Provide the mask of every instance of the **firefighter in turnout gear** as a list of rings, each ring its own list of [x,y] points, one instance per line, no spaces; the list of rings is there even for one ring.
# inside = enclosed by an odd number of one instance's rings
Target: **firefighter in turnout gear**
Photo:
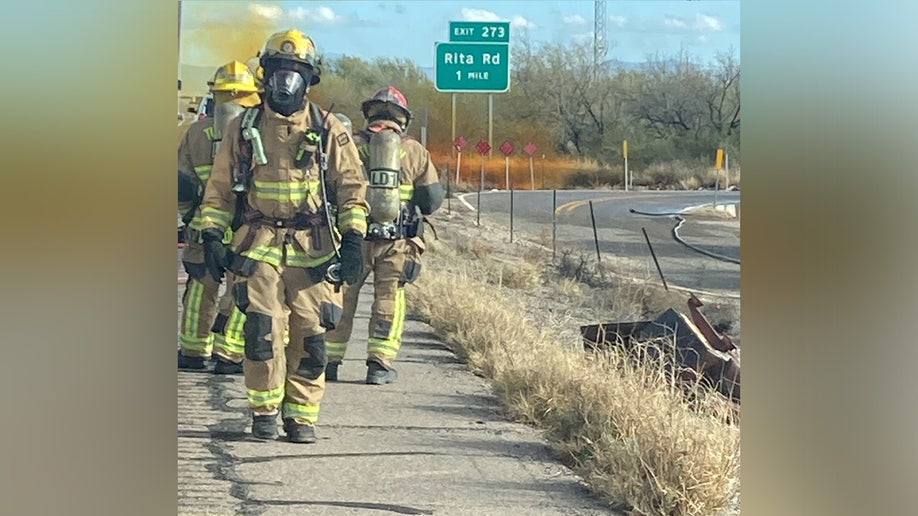
[[[178,361],[180,369],[205,369],[205,359],[212,356],[215,360],[214,372],[220,374],[241,374],[244,341],[242,334],[244,315],[233,303],[231,291],[232,276],[227,277],[228,288],[218,302],[220,283],[206,273],[202,235],[202,220],[199,206],[210,175],[215,154],[231,118],[247,107],[258,105],[259,99],[254,76],[242,62],[233,61],[219,68],[209,86],[214,98],[214,116],[193,122],[181,141],[178,150],[179,196],[179,211],[186,226],[182,259],[188,278],[184,295],[179,338],[180,347]],[[226,241],[232,236],[227,230]]]
[[[367,185],[353,140],[339,120],[307,99],[309,87],[321,81],[313,40],[295,28],[271,35],[260,54],[265,89],[262,104],[243,113],[230,124],[227,138],[219,148],[202,205],[205,258],[209,272],[219,278],[227,269],[235,274],[234,299],[245,314],[244,376],[249,405],[253,413],[252,434],[259,439],[277,438],[277,416],[280,412],[288,441],[302,443],[316,442],[315,427],[325,389],[325,332],[335,327],[341,315],[341,282],[354,283],[362,273],[361,249],[369,208],[365,198]],[[232,243],[225,248],[221,239],[227,227],[235,227]],[[289,343],[284,346],[284,328],[289,327]],[[335,191],[334,204],[329,204],[331,190]]]
[[[367,127],[354,135],[368,180],[367,198],[371,207],[364,250],[364,271],[357,282],[344,288],[344,312],[338,327],[327,335],[328,364],[325,379],[336,382],[352,331],[359,291],[372,271],[374,279],[374,300],[369,324],[366,383],[379,385],[393,382],[397,376],[393,364],[400,347],[406,308],[404,286],[418,278],[421,266],[420,257],[424,250],[423,217],[437,211],[445,197],[429,152],[416,140],[404,136],[412,116],[404,96],[398,89],[388,85],[361,104]]]

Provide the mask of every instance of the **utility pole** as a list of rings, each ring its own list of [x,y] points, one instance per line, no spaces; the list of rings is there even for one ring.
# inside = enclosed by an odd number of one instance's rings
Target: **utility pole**
[[[604,60],[608,50],[608,46],[606,34],[606,4],[605,0],[594,0],[594,37],[593,41],[594,57],[594,76],[597,74]]]

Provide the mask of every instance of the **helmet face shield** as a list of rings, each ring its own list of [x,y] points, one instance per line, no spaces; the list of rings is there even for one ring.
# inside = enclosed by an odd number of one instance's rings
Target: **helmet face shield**
[[[377,102],[368,105],[366,112],[366,117],[368,122],[380,120],[389,120],[398,123],[404,129],[408,123],[408,115],[404,110],[397,106],[387,102]]]
[[[305,99],[308,86],[307,80],[300,72],[286,69],[277,69],[271,73],[266,84],[267,96],[267,101],[271,108],[284,116],[288,116],[305,107]]]

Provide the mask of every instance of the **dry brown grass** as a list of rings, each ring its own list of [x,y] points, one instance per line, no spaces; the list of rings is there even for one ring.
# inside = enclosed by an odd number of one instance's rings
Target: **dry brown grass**
[[[408,293],[414,314],[431,325],[475,371],[491,379],[494,391],[517,420],[541,427],[548,438],[567,454],[573,467],[607,502],[628,504],[639,514],[680,515],[709,515],[730,510],[739,499],[739,430],[722,398],[699,384],[690,389],[690,398],[673,377],[672,368],[663,362],[639,361],[620,349],[585,356],[578,343],[560,342],[551,325],[539,325],[525,318],[526,308],[504,279],[499,290],[480,272],[496,265],[469,262],[463,253],[444,252],[449,245],[441,240],[429,255],[427,271]],[[618,301],[639,312],[649,291],[638,282],[617,288]],[[587,286],[570,278],[559,279],[558,294],[584,298],[593,295]]]
[[[487,272],[487,279],[488,283],[502,287],[525,290],[529,290],[540,284],[541,280],[540,267],[532,262],[515,260],[511,261],[497,260],[488,260],[482,265]]]
[[[529,158],[520,151],[510,157],[509,173],[511,185],[514,189],[530,189],[534,178],[535,189],[563,188],[566,177],[580,170],[591,170],[597,167],[594,162],[580,161],[562,156],[548,156],[544,159],[539,155],[534,157],[532,175],[530,175]],[[447,153],[443,153],[434,148],[430,149],[433,161],[439,169],[445,171],[448,165],[450,172],[453,191],[477,191],[480,184],[482,160],[474,149],[468,149],[463,153],[460,168],[459,181],[456,183],[456,157]],[[506,168],[505,159],[499,151],[494,151],[494,156],[485,159],[485,176],[484,189],[498,188],[503,189],[506,185]],[[446,182],[445,175],[440,180]]]

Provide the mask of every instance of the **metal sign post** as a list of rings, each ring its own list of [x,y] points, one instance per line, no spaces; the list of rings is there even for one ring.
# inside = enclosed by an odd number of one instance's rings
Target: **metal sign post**
[[[486,140],[481,139],[476,146],[476,150],[478,151],[481,156],[481,172],[479,184],[479,192],[484,188],[485,168],[485,155],[490,151],[491,147]]]
[[[623,140],[623,146],[624,168],[624,190],[627,191],[629,190],[629,186],[630,180],[628,168],[628,151],[627,140]]]
[[[503,142],[500,147],[501,152],[505,155],[505,181],[506,189],[510,191],[509,174],[509,157],[514,150],[514,146],[509,139]]]
[[[462,151],[467,147],[468,142],[464,137],[460,136],[454,139],[454,146],[457,151],[457,155],[456,178],[455,180],[458,185],[460,179],[460,175],[461,157]]]
[[[533,158],[533,154],[537,151],[537,146],[530,141],[523,147],[524,152],[529,156],[529,162],[531,185],[531,190],[534,190],[534,177]]]

